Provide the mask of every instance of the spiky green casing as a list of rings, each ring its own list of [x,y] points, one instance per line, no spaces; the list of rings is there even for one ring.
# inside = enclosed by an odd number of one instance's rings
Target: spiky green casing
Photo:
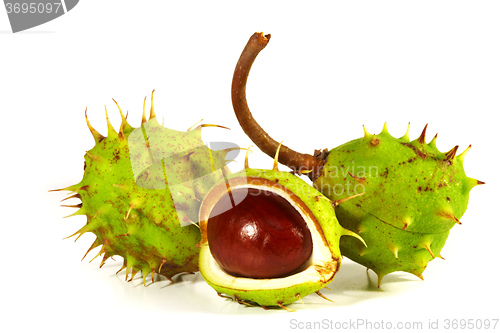
[[[215,186],[206,197],[200,210],[200,226],[202,234],[200,257],[200,271],[206,282],[220,294],[228,295],[245,304],[257,304],[264,307],[271,306],[282,306],[295,302],[312,293],[317,292],[331,282],[340,267],[341,256],[339,246],[339,241],[342,235],[358,236],[341,227],[336,218],[332,202],[318,191],[296,176],[288,172],[277,171],[277,167],[272,170],[266,170],[246,168],[227,177],[225,181]],[[272,191],[287,199],[304,217],[313,236],[313,252],[307,268],[292,275],[278,278],[256,279],[232,276],[221,269],[210,253],[207,232],[208,217],[212,208],[227,189],[243,188],[248,187]]]
[[[331,150],[328,155],[320,177],[314,182],[314,186],[333,201],[356,194],[365,193],[336,207],[336,214],[342,226],[361,235],[368,246],[366,247],[354,238],[342,239],[340,246],[343,255],[375,271],[379,277],[379,283],[386,274],[396,271],[405,271],[422,278],[422,273],[430,260],[439,257],[451,228],[459,222],[467,207],[469,192],[474,186],[481,183],[465,175],[463,167],[463,159],[470,147],[460,155],[456,156],[458,145],[445,154],[436,149],[436,137],[428,144],[425,140],[426,127],[420,137],[413,141],[409,141],[409,126],[406,135],[398,139],[391,136],[385,126],[379,135],[371,135],[366,130],[363,138],[351,141]]]
[[[85,163],[83,179],[79,183],[63,189],[74,192],[73,197],[81,199],[81,204],[73,206],[81,208],[72,215],[86,215],[87,223],[73,235],[79,236],[87,232],[95,233],[96,239],[87,252],[101,246],[98,256],[103,255],[101,267],[109,257],[116,255],[123,257],[124,261],[123,266],[120,270],[126,269],[126,280],[131,269],[131,280],[137,272],[142,271],[144,282],[148,274],[159,273],[169,278],[178,273],[197,271],[199,250],[196,245],[200,240],[200,231],[197,225],[198,211],[201,201],[209,188],[223,176],[220,172],[213,172],[225,167],[225,162],[219,158],[206,147],[201,139],[201,125],[185,133],[165,128],[157,122],[152,105],[150,118],[147,122],[144,113],[141,127],[136,129],[130,126],[120,109],[122,120],[119,132],[115,132],[106,115],[108,127],[108,136],[104,137],[93,128],[87,118],[87,123],[95,141],[95,146],[84,155]]]

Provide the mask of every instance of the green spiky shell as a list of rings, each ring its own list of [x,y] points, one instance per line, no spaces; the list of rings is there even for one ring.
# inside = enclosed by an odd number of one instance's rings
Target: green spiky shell
[[[341,227],[338,221],[331,201],[304,181],[290,173],[276,170],[265,170],[247,168],[239,172],[232,174],[223,182],[215,186],[203,201],[200,211],[200,225],[202,232],[202,236],[200,256],[200,272],[208,284],[212,286],[219,294],[227,295],[245,304],[256,304],[264,307],[271,306],[281,306],[295,302],[312,293],[317,292],[331,282],[340,267],[341,254],[339,247],[339,241],[342,235],[358,236],[353,233]],[[302,202],[300,210],[309,212],[314,215],[316,227],[310,229],[312,234],[318,233],[317,238],[313,237],[313,242],[321,242],[324,246],[324,252],[320,252],[316,246],[314,252],[311,266],[306,270],[312,273],[299,276],[302,272],[287,277],[271,279],[255,279],[240,277],[233,277],[222,271],[211,255],[208,243],[207,231],[207,222],[210,211],[216,201],[210,196],[214,192],[218,194],[227,189],[226,185],[230,188],[245,187],[257,187],[275,191],[287,199],[294,195]]]
[[[217,181],[221,179],[222,174],[215,171],[225,167],[225,161],[207,148],[201,139],[201,125],[185,133],[165,128],[157,122],[152,105],[150,118],[147,122],[144,113],[141,128],[131,128],[120,109],[122,120],[119,132],[115,131],[108,120],[108,137],[101,136],[87,121],[90,130],[95,139],[95,146],[85,154],[85,163],[83,179],[79,183],[63,189],[75,192],[72,196],[81,199],[80,209],[72,215],[87,215],[87,224],[74,234],[79,236],[87,232],[95,233],[96,239],[87,252],[102,246],[97,256],[103,255],[101,267],[109,257],[117,255],[124,258],[123,266],[120,270],[126,269],[126,280],[131,269],[131,280],[137,272],[142,271],[144,282],[148,274],[160,273],[168,278],[182,272],[193,272],[198,270],[198,258],[199,250],[196,245],[200,240],[200,231],[197,225],[198,211],[201,201],[208,190]]]
[[[344,144],[330,151],[320,177],[315,181],[314,186],[332,200],[338,200],[356,194],[365,193],[336,207],[336,214],[342,226],[361,235],[366,242],[367,248],[354,239],[343,239],[340,247],[343,255],[375,271],[379,277],[379,283],[383,276],[394,271],[406,271],[422,278],[422,274],[429,261],[440,255],[451,228],[458,223],[466,209],[470,190],[480,182],[465,175],[463,167],[463,159],[469,148],[460,155],[456,156],[458,145],[445,154],[436,149],[436,137],[428,145],[425,140],[425,129],[418,139],[410,141],[408,134],[399,139],[392,137],[385,126],[379,135],[371,135],[365,130],[365,137]]]

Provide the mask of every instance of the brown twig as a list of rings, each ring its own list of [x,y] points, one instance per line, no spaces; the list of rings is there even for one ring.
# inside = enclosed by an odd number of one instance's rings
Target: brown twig
[[[253,63],[260,51],[264,49],[270,40],[270,34],[264,36],[262,33],[254,33],[250,38],[243,51],[239,59],[234,72],[231,92],[233,107],[237,118],[243,130],[249,137],[263,152],[273,158],[280,144],[269,136],[254,119],[249,109],[246,98],[246,85],[248,76]],[[281,163],[288,166],[296,173],[307,173],[309,177],[313,180],[319,176],[320,170],[324,162],[323,158],[297,152],[291,149],[286,146],[282,145],[280,149],[278,160]]]

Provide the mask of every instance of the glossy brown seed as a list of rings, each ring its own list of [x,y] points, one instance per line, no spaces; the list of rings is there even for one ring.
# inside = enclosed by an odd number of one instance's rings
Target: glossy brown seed
[[[270,191],[252,188],[239,188],[232,191],[216,203],[210,215],[207,226],[207,236],[211,253],[223,270],[232,275],[253,278],[275,278],[289,275],[300,269],[312,254],[312,240],[310,232],[301,214],[284,198]]]

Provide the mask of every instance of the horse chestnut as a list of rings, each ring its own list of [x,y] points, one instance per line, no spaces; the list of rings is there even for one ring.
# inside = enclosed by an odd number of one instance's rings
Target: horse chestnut
[[[229,192],[217,202],[210,213],[207,234],[210,251],[221,268],[229,274],[236,276],[261,279],[282,277],[292,274],[301,268],[308,260],[312,253],[312,238],[306,222],[300,212],[287,200],[281,196],[268,190],[253,188],[236,188]]]

